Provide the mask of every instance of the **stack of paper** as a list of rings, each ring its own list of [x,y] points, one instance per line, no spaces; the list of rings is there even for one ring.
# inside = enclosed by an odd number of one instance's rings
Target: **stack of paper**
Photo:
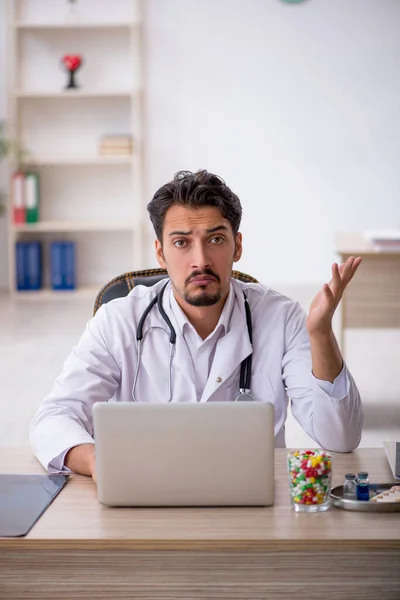
[[[370,242],[374,249],[378,251],[400,251],[400,228],[396,229],[392,229],[372,230],[364,232],[364,237]]]
[[[132,154],[133,145],[132,142],[132,137],[129,135],[106,135],[101,138],[99,146],[99,152],[101,156],[124,156]]]

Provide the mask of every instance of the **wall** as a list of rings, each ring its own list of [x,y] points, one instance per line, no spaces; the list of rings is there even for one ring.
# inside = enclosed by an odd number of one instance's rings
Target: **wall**
[[[291,5],[275,0],[151,0],[147,3],[148,125],[148,190],[153,191],[179,169],[206,168],[220,174],[242,199],[243,207],[244,256],[239,266],[264,281],[279,283],[318,282],[330,276],[334,231],[400,225],[399,183],[400,123],[397,112],[400,105],[399,34],[400,2],[395,0],[306,0],[303,4]]]
[[[146,189],[148,198],[179,169],[206,168],[222,176],[242,200],[244,211],[243,227],[245,250],[239,267],[266,282],[291,284],[319,282],[329,277],[335,231],[400,225],[399,182],[400,121],[397,114],[400,98],[400,75],[398,67],[400,52],[400,1],[393,0],[309,0],[297,5],[285,4],[278,0],[146,0],[147,89],[146,94]],[[0,33],[0,119],[4,113],[5,98],[4,83],[4,28]],[[0,286],[7,284],[4,233],[4,225],[0,225]],[[2,12],[4,0],[0,0],[0,22],[3,26]],[[148,263],[154,264],[151,250]]]

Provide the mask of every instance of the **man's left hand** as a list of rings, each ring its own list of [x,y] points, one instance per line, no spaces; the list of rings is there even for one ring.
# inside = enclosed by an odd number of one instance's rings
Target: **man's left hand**
[[[345,290],[355,273],[363,258],[349,257],[347,261],[339,266],[336,262],[332,266],[332,278],[329,284],[325,284],[322,289],[315,297],[311,304],[309,313],[306,324],[310,336],[315,335],[326,335],[332,333],[332,318]]]

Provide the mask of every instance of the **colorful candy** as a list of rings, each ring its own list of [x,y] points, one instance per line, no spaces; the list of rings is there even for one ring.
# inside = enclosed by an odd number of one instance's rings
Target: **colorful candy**
[[[322,450],[298,450],[288,455],[288,464],[290,491],[292,499],[295,504],[310,505],[316,505],[325,503],[327,501],[331,483],[331,474],[332,460],[330,455]]]

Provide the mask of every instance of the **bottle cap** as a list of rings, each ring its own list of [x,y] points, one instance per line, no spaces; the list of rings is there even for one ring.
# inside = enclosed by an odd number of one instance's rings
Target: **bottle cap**
[[[364,478],[368,478],[368,473],[366,472],[359,472],[358,475],[358,477]]]
[[[351,479],[355,479],[356,475],[355,477],[355,474],[351,473],[347,473],[346,475],[345,473],[345,478],[351,480]]]

